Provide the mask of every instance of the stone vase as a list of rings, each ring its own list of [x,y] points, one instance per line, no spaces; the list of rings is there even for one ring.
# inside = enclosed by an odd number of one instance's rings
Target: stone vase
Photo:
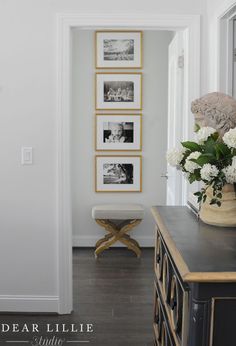
[[[211,187],[208,188],[206,192],[207,196],[205,203],[202,203],[199,215],[201,220],[207,224],[216,226],[229,227],[236,227],[236,196],[234,188],[234,185],[227,184],[222,188],[222,193],[221,206],[219,207],[215,205],[210,205],[210,202],[213,197],[213,191]]]

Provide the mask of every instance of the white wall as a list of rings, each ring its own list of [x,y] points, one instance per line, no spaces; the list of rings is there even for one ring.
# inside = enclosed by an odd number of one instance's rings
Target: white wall
[[[94,183],[95,178],[94,165],[95,146],[94,139],[95,112],[94,107],[94,31],[75,30],[73,34],[73,65],[72,69],[73,81],[72,136],[72,160],[73,226],[74,246],[94,246],[99,237],[104,236],[104,231],[91,219],[91,209],[95,204],[118,203],[142,203],[146,210],[145,220],[133,232],[132,236],[138,240],[142,246],[153,246],[154,236],[153,220],[150,214],[150,206],[155,205],[162,205],[166,203],[166,179],[159,176],[166,171],[166,164],[165,155],[167,144],[168,64],[168,46],[173,36],[172,32],[162,31],[144,31],[143,36],[143,50],[144,54],[143,75],[143,148],[142,152],[143,162],[143,191],[139,193],[96,193]],[[132,156],[132,152],[100,152],[100,154],[109,155],[119,154]],[[133,155],[141,154],[136,152]]]
[[[56,196],[55,182],[56,170],[56,127],[55,123],[56,105],[56,52],[55,48],[56,38],[56,23],[55,16],[57,12],[85,13],[121,12],[125,11],[131,15],[135,12],[142,13],[205,14],[204,0],[199,1],[191,0],[149,0],[143,1],[129,0],[121,0],[117,2],[106,0],[97,1],[93,0],[82,1],[74,0],[42,0],[38,1],[26,0],[0,0],[0,132],[1,145],[0,150],[1,166],[0,173],[1,191],[0,195],[1,231],[0,254],[0,310],[26,310],[26,304],[20,305],[25,296],[30,297],[28,310],[49,310],[48,298],[52,297],[56,301],[51,310],[57,311],[58,280],[57,276],[58,264],[57,253]],[[20,149],[21,145],[34,146],[34,165],[30,167],[21,167],[20,162]],[[37,296],[42,299],[37,306]],[[157,204],[157,199],[153,197],[153,203]]]

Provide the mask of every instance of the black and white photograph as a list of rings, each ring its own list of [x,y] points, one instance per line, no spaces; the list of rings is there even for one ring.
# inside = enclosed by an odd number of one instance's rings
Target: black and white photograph
[[[123,109],[127,109],[140,110],[142,106],[142,73],[116,73],[96,73],[96,109],[112,109],[116,110]]]
[[[110,156],[105,156],[97,155],[95,158],[95,162],[96,170],[95,168],[96,180],[96,192],[141,192],[142,179],[141,168],[141,156],[122,156],[118,155]]]
[[[141,150],[142,131],[141,114],[128,115],[124,114],[120,115],[116,114],[96,114],[96,150],[135,150]]]
[[[120,61],[124,60],[129,61],[133,61],[134,59],[134,39],[105,39],[103,40],[103,44],[104,60],[107,61],[115,61],[113,60]]]
[[[106,184],[133,184],[133,164],[124,164],[111,163],[107,164],[103,164],[103,183]]]
[[[133,102],[134,100],[134,83],[131,81],[105,81],[104,84],[104,102]]]
[[[134,137],[134,123],[132,122],[104,122],[103,125],[103,143],[133,143]]]
[[[142,31],[97,31],[95,35],[96,57],[96,68],[142,68]]]

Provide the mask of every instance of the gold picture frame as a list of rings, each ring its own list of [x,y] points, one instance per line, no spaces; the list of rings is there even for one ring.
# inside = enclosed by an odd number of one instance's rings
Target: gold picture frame
[[[95,192],[142,192],[142,155],[95,155]]]
[[[114,110],[122,110],[127,111],[138,110],[142,110],[142,72],[96,72],[95,75],[95,107],[96,111],[105,110],[111,111]]]
[[[142,150],[142,114],[125,113],[121,114],[111,113],[95,113],[95,151],[130,151],[134,152]],[[112,129],[117,132],[117,128],[121,128],[123,133],[120,134],[120,139],[117,134],[115,137],[112,133]]]
[[[95,32],[95,69],[141,69],[143,62],[143,32],[138,30],[99,30]]]

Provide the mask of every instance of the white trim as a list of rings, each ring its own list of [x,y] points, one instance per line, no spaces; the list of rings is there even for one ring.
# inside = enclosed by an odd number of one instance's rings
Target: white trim
[[[52,313],[57,313],[58,311],[59,296],[27,296],[21,295],[23,296],[11,295],[0,295],[0,311],[3,312],[36,312],[34,313],[40,312],[47,313],[51,312]]]
[[[72,310],[72,265],[71,212],[70,173],[70,89],[70,43],[71,37],[70,32],[72,28],[76,27],[81,29],[118,28],[130,28],[150,30],[185,30],[187,36],[188,48],[188,58],[189,66],[186,78],[188,92],[186,96],[185,119],[186,133],[188,132],[189,126],[189,113],[191,100],[199,97],[200,91],[200,15],[170,15],[146,14],[132,14],[132,16],[126,13],[114,14],[115,13],[103,14],[57,14],[57,117],[58,139],[57,148],[58,152],[57,177],[57,188],[58,192],[57,199],[58,241],[58,275],[59,297],[59,313],[70,313]]]
[[[209,68],[209,83],[208,87],[209,91],[216,91],[220,90],[227,93],[227,86],[222,89],[222,85],[220,85],[220,62],[221,50],[220,43],[221,25],[221,21],[225,15],[233,9],[236,4],[236,0],[227,0],[216,9],[213,13],[209,13],[209,30],[208,37],[212,37],[209,41],[209,52],[208,56],[209,56],[208,62]],[[228,30],[228,28],[225,29]]]
[[[73,243],[72,241],[73,247],[93,247],[94,249],[94,243],[95,245],[98,240],[98,237],[94,236],[73,236]],[[141,247],[154,247],[154,242],[155,238],[154,235],[152,236],[135,236],[134,239],[138,242]],[[124,247],[124,245],[118,242],[112,247]]]
[[[71,202],[70,179],[70,48],[70,26],[62,16],[58,16],[57,21],[57,138],[57,199],[58,243],[58,283],[59,303],[58,312],[62,314],[70,313],[72,310],[72,237],[71,212]]]
[[[231,11],[236,4],[235,0],[226,0],[217,8],[215,10],[213,14],[214,17],[219,19],[226,15],[229,11]]]
[[[219,56],[218,58],[219,64],[219,69],[218,86],[218,90],[232,96],[233,94],[233,50],[234,46],[233,41],[234,36],[233,29],[234,25],[233,24],[233,19],[236,14],[236,9],[234,7],[229,9],[229,13],[228,11],[226,15],[224,10],[224,15],[220,16],[218,20],[219,30],[219,38],[218,36],[219,46],[218,52]]]

